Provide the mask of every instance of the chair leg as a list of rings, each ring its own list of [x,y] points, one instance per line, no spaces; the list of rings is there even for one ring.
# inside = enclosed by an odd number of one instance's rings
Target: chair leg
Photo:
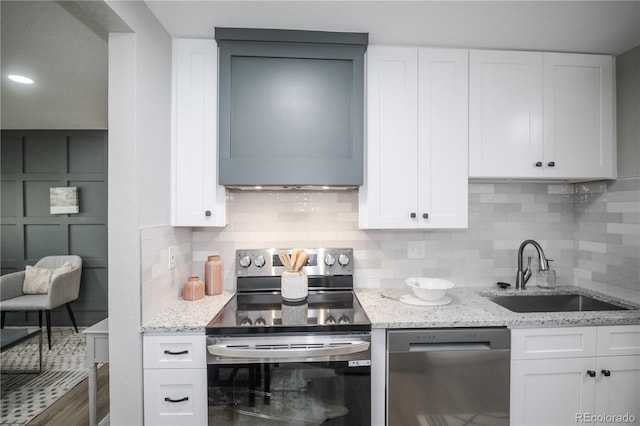
[[[50,311],[48,310],[45,311],[46,317],[46,323],[47,333],[48,345],[50,351],[51,349],[52,344],[51,339],[51,326]]]
[[[38,312],[39,328],[42,328],[42,310],[39,310]]]
[[[1,313],[0,328],[0,329],[4,329],[6,315],[6,311],[2,311]]]
[[[68,312],[70,318],[75,329],[75,332],[78,333],[78,330],[74,316],[74,315],[71,308],[70,303],[66,303],[65,305]]]

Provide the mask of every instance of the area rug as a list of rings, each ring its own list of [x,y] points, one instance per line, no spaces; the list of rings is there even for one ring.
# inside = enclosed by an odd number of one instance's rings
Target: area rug
[[[1,354],[0,397],[0,425],[24,425],[34,418],[80,382],[87,377],[86,356],[86,340],[80,329],[80,333],[76,333],[72,327],[52,328],[52,349],[48,349],[45,330],[43,330],[42,372],[38,374],[15,374],[8,371],[31,369],[37,365],[38,349],[38,339],[32,339],[28,342],[19,345]]]

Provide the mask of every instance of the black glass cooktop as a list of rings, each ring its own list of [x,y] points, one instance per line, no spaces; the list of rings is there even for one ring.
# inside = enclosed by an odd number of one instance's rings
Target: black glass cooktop
[[[234,296],[221,311],[207,326],[206,333],[210,335],[234,334],[273,333],[304,332],[336,332],[371,331],[370,321],[363,310],[359,302],[352,291],[309,292],[307,299],[300,302],[290,302],[284,301],[279,292],[259,292],[239,293]]]

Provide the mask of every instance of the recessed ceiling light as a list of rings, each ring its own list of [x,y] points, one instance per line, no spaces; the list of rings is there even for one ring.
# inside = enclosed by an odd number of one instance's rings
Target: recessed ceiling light
[[[17,75],[8,75],[8,78],[13,81],[24,84],[33,84],[34,80],[25,76]]]

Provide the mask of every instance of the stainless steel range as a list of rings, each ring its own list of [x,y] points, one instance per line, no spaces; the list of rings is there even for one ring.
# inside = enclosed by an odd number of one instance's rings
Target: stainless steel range
[[[280,276],[284,270],[278,255],[282,249],[240,250],[236,252],[237,293],[207,327],[209,424],[252,425],[291,424],[370,425],[370,322],[353,292],[353,249],[304,249],[310,256],[304,270],[308,277],[309,292],[306,300],[287,303],[280,294]]]

